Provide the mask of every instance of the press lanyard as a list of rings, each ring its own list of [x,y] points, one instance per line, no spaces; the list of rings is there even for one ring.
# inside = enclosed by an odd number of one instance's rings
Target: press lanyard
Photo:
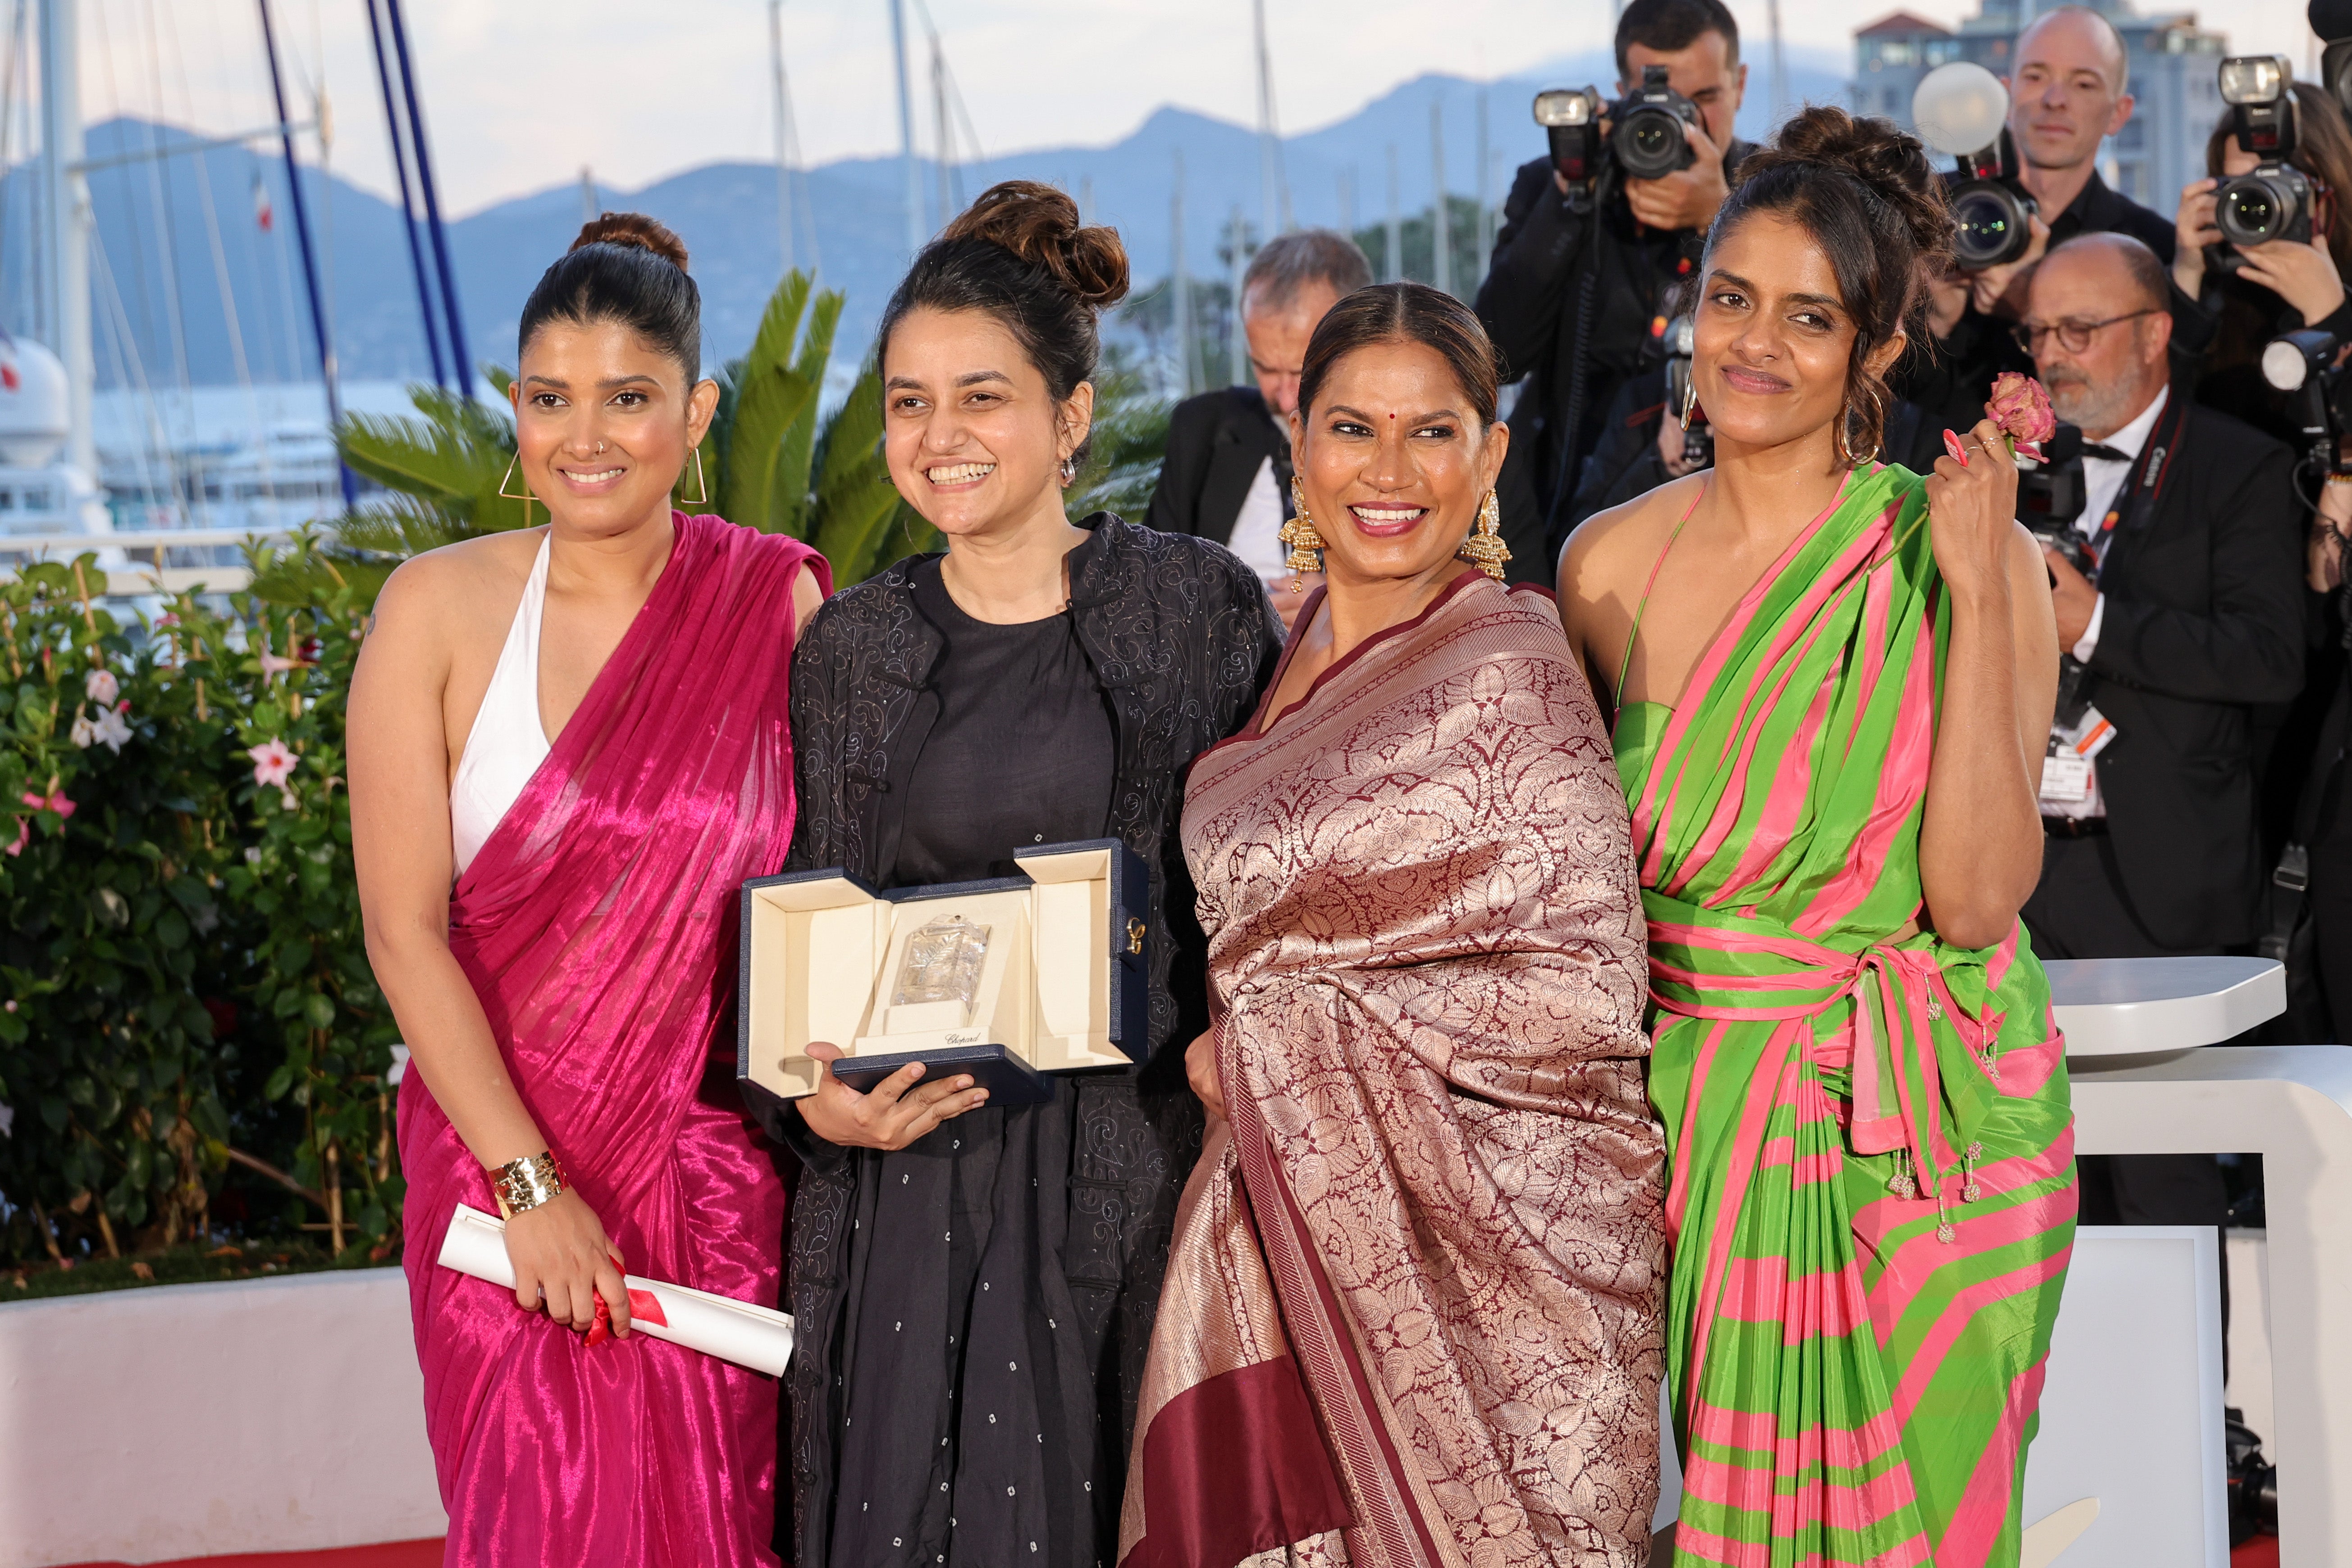
[[[2158,499],[2179,452],[2189,399],[2168,395],[2166,408],[2138,453],[2088,544],[2093,568],[2087,575],[2095,582],[2116,537],[2126,521],[2135,528],[2145,522]]]

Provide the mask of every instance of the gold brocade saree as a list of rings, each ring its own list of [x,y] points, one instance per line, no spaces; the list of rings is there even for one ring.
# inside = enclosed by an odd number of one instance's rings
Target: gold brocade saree
[[[1664,1259],[1662,1135],[1643,1096],[1644,929],[1623,801],[1591,694],[1548,599],[1465,573],[1427,611],[1340,659],[1269,730],[1265,717],[1193,765],[1182,827],[1210,946],[1219,1061],[1231,1124],[1216,1123],[1182,1201],[1143,1390],[1119,1542],[1127,1568],[1216,1568],[1253,1561],[1395,1565],[1641,1564],[1655,1499]]]

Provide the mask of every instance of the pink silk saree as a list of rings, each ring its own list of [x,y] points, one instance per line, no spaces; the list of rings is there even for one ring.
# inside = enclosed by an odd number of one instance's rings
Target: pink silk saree
[[[1643,927],[1623,805],[1590,691],[1547,596],[1510,592],[1467,572],[1426,612],[1339,661],[1268,733],[1264,718],[1193,765],[1182,827],[1210,948],[1218,1057],[1231,1123],[1216,1122],[1182,1199],[1143,1388],[1119,1542],[1124,1568],[1223,1568],[1241,1562],[1483,1568],[1537,1563],[1641,1568],[1655,1498],[1664,1271],[1663,1142],[1643,1091]]]
[[[519,1089],[564,1170],[622,1250],[631,1271],[768,1305],[779,1300],[785,1196],[774,1159],[737,1103],[730,1059],[713,1063],[713,1032],[729,1000],[738,885],[782,866],[794,815],[786,702],[793,641],[792,586],[803,564],[829,589],[829,569],[808,546],[707,517],[674,514],[675,547],[659,582],[551,752],[454,889],[449,943],[478,993]],[[451,1519],[447,1563],[567,1568],[772,1563],[777,1394],[773,1380],[642,1335],[597,1346],[515,1305],[511,1292],[436,1266],[436,1252],[457,1203],[496,1212],[488,1181],[417,1071],[402,1083],[399,1127],[412,1311],[442,1499]]]

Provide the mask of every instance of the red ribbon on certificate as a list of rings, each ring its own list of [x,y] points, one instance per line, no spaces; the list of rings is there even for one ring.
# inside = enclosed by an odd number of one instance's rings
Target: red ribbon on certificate
[[[656,1296],[651,1291],[630,1289],[627,1292],[629,1310],[634,1320],[667,1327],[667,1321]],[[593,1347],[613,1338],[610,1323],[610,1308],[601,1293],[596,1295],[592,1325],[586,1335],[585,1343]]]

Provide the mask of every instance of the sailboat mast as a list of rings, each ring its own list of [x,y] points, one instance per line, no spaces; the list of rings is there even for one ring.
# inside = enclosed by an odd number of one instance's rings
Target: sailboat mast
[[[295,149],[293,125],[287,100],[268,0],[257,0],[278,123],[279,134],[315,344],[320,364],[331,430],[341,431],[341,413],[337,364],[328,317],[320,284],[317,262]],[[346,511],[356,503],[356,482],[348,466],[337,464]]]
[[[1433,245],[1433,284],[1440,292],[1452,293],[1450,215],[1447,196],[1445,158],[1443,131],[1442,99],[1433,97],[1431,103],[1430,128],[1433,182],[1432,232]]]
[[[923,238],[922,206],[906,33],[905,0],[887,0],[890,11],[904,171],[904,199],[908,250],[910,257],[921,248]]]
[[[1276,121],[1270,55],[1265,26],[1265,0],[1252,0],[1257,83],[1258,129],[1261,154],[1262,217],[1261,235],[1269,239],[1284,229],[1288,205]]]
[[[68,395],[67,461],[94,481],[97,473],[93,424],[94,354],[89,279],[89,198],[81,165],[85,148],[79,86],[79,19],[77,0],[39,0],[43,137],[41,191],[45,207],[43,237],[48,253],[40,281],[41,327],[66,367]]]
[[[773,139],[777,182],[778,217],[782,269],[790,273],[794,265],[788,138],[789,101],[782,39],[782,0],[770,0],[771,59],[773,92]]]
[[[436,329],[434,299],[419,235],[406,143],[384,43],[383,24],[377,0],[368,0],[367,6],[373,48],[386,119],[388,134],[400,194],[404,225],[436,386],[446,389],[451,384],[441,345],[441,332]]]
[[[1780,0],[1769,0],[1768,16],[1770,42],[1771,95],[1771,125],[1776,128],[1786,116],[1790,107]]]

